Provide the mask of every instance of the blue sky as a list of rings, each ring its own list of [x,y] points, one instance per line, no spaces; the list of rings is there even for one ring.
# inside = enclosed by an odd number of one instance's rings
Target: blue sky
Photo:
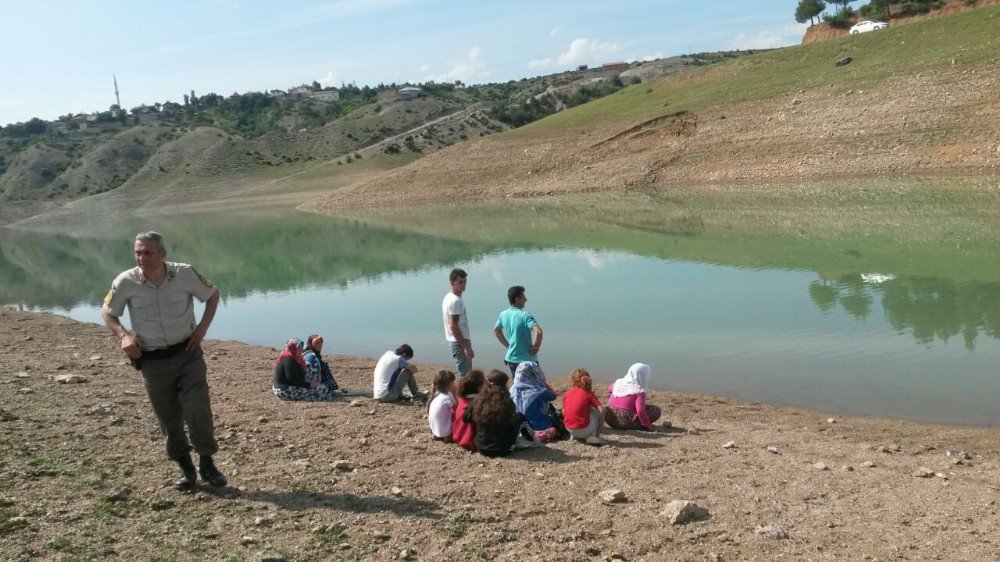
[[[0,0],[0,125],[36,117],[51,119],[63,114],[106,109],[114,102],[112,73],[117,74],[123,107],[181,99],[186,92],[226,94],[288,87],[315,80],[329,85],[462,80],[467,83],[493,82],[551,73],[587,64],[675,55],[684,52],[774,47],[799,43],[805,28],[793,20],[795,0],[552,0],[460,1],[432,0],[330,0],[275,2],[242,2],[233,0],[121,1],[88,1]]]

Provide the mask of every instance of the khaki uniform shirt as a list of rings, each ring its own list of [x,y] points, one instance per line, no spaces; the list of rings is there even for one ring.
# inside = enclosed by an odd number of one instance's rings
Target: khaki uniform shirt
[[[142,342],[143,349],[160,349],[180,342],[188,338],[196,326],[192,297],[197,297],[201,303],[207,301],[216,291],[212,283],[203,277],[189,264],[166,262],[167,276],[158,287],[146,280],[140,268],[136,267],[120,274],[114,281],[104,301],[104,308],[113,316],[120,317],[127,306],[132,329]]]

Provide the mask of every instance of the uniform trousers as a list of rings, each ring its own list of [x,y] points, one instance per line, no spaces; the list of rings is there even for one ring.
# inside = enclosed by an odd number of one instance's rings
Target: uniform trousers
[[[214,455],[218,450],[218,445],[214,437],[214,428],[207,381],[207,367],[200,347],[194,350],[182,350],[172,357],[157,359],[143,359],[141,370],[146,391],[163,433],[166,437],[166,449],[168,457],[176,460],[189,453],[192,447],[200,455]],[[190,435],[190,443],[185,432],[185,423]]]

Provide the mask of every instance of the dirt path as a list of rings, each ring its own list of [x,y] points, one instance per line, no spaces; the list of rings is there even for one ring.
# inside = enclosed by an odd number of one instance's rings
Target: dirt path
[[[651,401],[663,406],[674,427],[650,433],[608,432],[609,447],[597,448],[566,442],[494,461],[429,439],[423,407],[376,404],[368,399],[316,404],[280,403],[268,389],[275,350],[228,341],[205,343],[221,450],[217,459],[234,486],[221,493],[180,494],[169,488],[175,468],[163,459],[163,445],[136,373],[125,363],[104,328],[50,315],[0,310],[0,484],[0,551],[12,561],[45,558],[217,559],[256,560],[270,553],[288,560],[335,559],[432,559],[581,560],[902,558],[992,559],[1000,556],[997,512],[1000,432],[840,416],[831,423],[824,414],[696,395],[656,392]],[[331,356],[336,376],[349,387],[369,387],[372,359]],[[710,511],[707,520],[672,526],[659,514],[675,499],[691,500]],[[623,503],[604,504],[597,493],[614,488],[625,493]],[[55,384],[52,378],[64,374],[85,375],[83,384]],[[944,453],[948,448],[967,451],[973,457],[959,465]],[[771,535],[755,530],[768,524],[782,528]],[[337,460],[350,461],[351,471],[334,468]],[[939,476],[914,477],[923,466]]]

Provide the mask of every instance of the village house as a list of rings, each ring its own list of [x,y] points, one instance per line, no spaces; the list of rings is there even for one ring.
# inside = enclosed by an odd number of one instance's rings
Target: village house
[[[418,87],[408,86],[397,90],[396,95],[396,99],[401,101],[406,100],[411,100],[416,98],[420,96],[422,89]]]
[[[327,102],[338,101],[339,99],[339,91],[335,89],[325,90],[320,91],[312,92],[309,97],[314,100]]]
[[[160,112],[155,107],[144,104],[131,109],[131,113],[138,119],[139,124],[147,124],[157,122],[160,117]]]
[[[294,96],[298,98],[305,98],[309,96],[312,92],[312,88],[309,86],[304,84],[299,86],[292,88],[288,90],[288,95]]]
[[[73,117],[69,120],[77,125],[79,130],[83,130],[87,129],[89,125],[95,122],[97,118],[95,114],[88,114],[80,113],[73,116]]]

